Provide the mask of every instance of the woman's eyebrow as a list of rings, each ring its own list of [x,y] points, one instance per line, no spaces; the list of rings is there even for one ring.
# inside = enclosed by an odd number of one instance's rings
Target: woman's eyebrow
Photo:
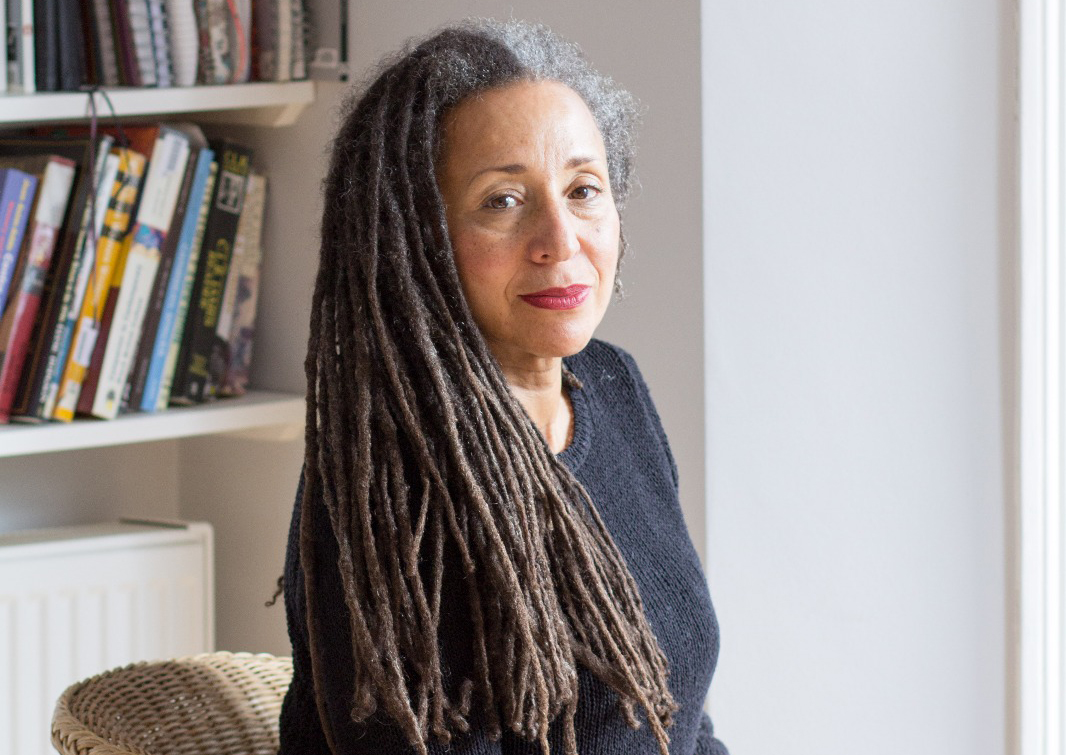
[[[520,174],[528,169],[525,164],[514,163],[500,166],[491,166],[480,170],[471,176],[468,185],[473,183],[478,177],[485,174],[494,172],[515,175]],[[592,156],[577,155],[568,159],[563,168],[569,170],[594,162],[602,162],[602,159]]]

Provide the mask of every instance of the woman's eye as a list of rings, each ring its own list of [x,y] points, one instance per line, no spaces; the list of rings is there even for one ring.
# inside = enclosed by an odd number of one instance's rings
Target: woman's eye
[[[517,199],[512,195],[506,194],[493,197],[486,202],[486,206],[491,209],[495,209],[500,210],[512,208],[518,205]]]
[[[590,185],[583,185],[575,188],[571,193],[571,198],[581,200],[591,199],[598,195],[601,191],[598,186]]]

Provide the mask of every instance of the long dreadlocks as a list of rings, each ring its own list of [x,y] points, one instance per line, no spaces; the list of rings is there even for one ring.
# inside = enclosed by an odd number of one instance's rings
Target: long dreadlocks
[[[539,25],[477,21],[444,30],[394,59],[348,109],[334,144],[325,190],[320,264],[314,291],[306,369],[308,383],[305,482],[300,529],[300,557],[304,570],[338,569],[348,613],[355,669],[351,717],[360,723],[381,707],[424,755],[431,735],[444,742],[467,729],[475,701],[494,740],[506,729],[538,743],[547,755],[549,723],[562,714],[566,753],[576,755],[577,664],[582,664],[618,693],[622,714],[634,729],[640,725],[634,708],[642,709],[664,755],[675,704],[667,685],[668,666],[645,617],[637,586],[584,488],[553,454],[513,394],[468,309],[458,279],[435,171],[444,114],[467,96],[522,80],[558,80],[580,93],[605,137],[612,188],[620,205],[630,188],[634,100],[589,66],[579,51]],[[466,602],[473,624],[474,673],[451,695],[446,691],[438,641],[444,564],[468,573]],[[337,563],[316,562],[315,518],[326,515],[340,554]],[[315,688],[322,689],[322,648],[308,619]],[[309,617],[319,610],[313,579],[306,578],[304,596]],[[460,558],[455,568],[444,556],[446,543],[454,543]]]

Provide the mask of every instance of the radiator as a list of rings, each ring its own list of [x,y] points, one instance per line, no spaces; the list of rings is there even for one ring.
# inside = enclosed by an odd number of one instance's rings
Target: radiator
[[[208,523],[125,522],[33,531],[0,535],[0,755],[54,755],[49,736],[50,720],[58,697],[72,682],[133,661],[172,657],[214,650],[213,535]]]

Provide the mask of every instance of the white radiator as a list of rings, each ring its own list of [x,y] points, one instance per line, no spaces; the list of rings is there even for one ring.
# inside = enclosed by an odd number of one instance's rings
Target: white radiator
[[[48,736],[52,712],[61,692],[74,681],[135,661],[172,657],[214,650],[213,535],[208,523],[124,522],[42,530],[0,535],[0,755],[55,755]]]

